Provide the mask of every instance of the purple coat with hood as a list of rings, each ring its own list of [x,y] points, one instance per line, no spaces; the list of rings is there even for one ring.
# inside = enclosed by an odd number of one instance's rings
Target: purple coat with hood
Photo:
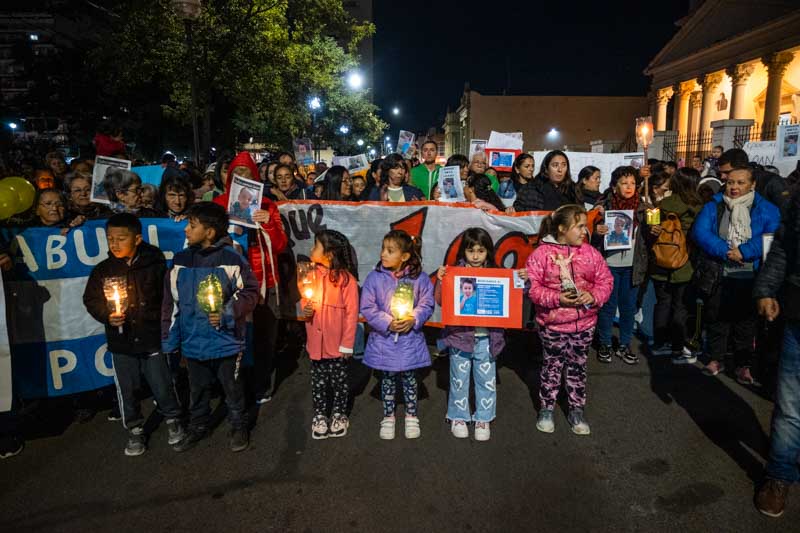
[[[379,265],[376,269],[370,272],[363,284],[360,305],[361,313],[371,328],[364,356],[364,364],[372,368],[387,371],[405,371],[430,366],[431,359],[422,329],[434,310],[434,288],[428,276],[423,272],[415,279],[408,277],[404,271],[399,278],[392,272]],[[399,335],[395,343],[395,332],[388,331],[393,318],[390,310],[392,297],[399,282],[407,282],[413,284],[415,325],[409,332]]]

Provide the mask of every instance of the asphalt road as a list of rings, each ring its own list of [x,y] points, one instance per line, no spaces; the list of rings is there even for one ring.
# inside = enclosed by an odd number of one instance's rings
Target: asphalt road
[[[162,424],[152,436],[147,454],[132,459],[122,455],[126,436],[120,424],[106,421],[104,412],[88,423],[67,425],[40,413],[25,420],[29,439],[22,455],[0,462],[0,531],[299,531],[792,531],[800,519],[800,492],[791,495],[785,517],[775,520],[760,516],[752,505],[754,479],[761,475],[772,404],[726,377],[707,378],[695,367],[673,367],[666,357],[628,366],[617,360],[605,366],[590,358],[587,415],[593,434],[583,438],[570,433],[562,406],[556,413],[556,432],[546,436],[535,429],[538,363],[530,338],[517,338],[498,375],[498,414],[489,443],[453,439],[444,420],[448,374],[447,359],[439,359],[424,376],[420,407],[422,437],[414,442],[402,438],[402,424],[394,442],[377,438],[381,409],[375,378],[357,361],[351,368],[355,396],[349,436],[317,442],[310,438],[311,403],[307,360],[284,356],[280,372],[283,378],[273,401],[260,408],[250,449],[237,455],[228,451],[226,422],[192,451],[177,455],[166,443],[166,429]]]

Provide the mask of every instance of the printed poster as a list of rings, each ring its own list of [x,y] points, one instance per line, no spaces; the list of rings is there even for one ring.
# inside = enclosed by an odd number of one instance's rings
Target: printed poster
[[[474,154],[484,152],[487,144],[487,140],[479,139],[470,139],[470,146],[468,155],[468,159],[471,161]]]
[[[305,167],[305,166],[314,165],[314,157],[313,146],[310,139],[293,139],[293,149],[297,165]]]
[[[415,134],[409,131],[404,130],[400,130],[397,145],[397,153],[401,155],[406,159],[411,159],[415,154],[415,149],[414,145],[415,139]]]
[[[332,159],[332,165],[334,166],[339,165],[345,167],[351,176],[358,175],[365,175],[370,168],[369,161],[365,153],[353,156],[334,156]]]
[[[447,272],[442,282],[442,324],[451,325],[514,328],[522,328],[522,289],[518,288],[514,280],[514,271],[509,269],[470,268],[462,267],[448,267]]]
[[[633,248],[634,214],[632,210],[609,210],[605,212],[605,224],[609,230],[605,237],[605,248],[607,251],[618,250],[629,250]]]
[[[798,139],[800,136],[800,124],[794,124],[790,125],[786,124],[779,125],[777,140],[778,138],[778,159],[794,159],[798,158]]]
[[[444,167],[439,170],[439,177],[438,182],[440,189],[440,202],[466,202],[463,189],[463,185],[460,178],[460,166],[452,166]]]
[[[238,175],[234,175],[231,182],[231,188],[227,208],[230,219],[230,223],[253,228],[258,228],[258,224],[253,219],[253,213],[260,208],[264,184],[261,182],[247,179]]]
[[[104,189],[103,184],[107,169],[111,168],[113,169],[118,168],[127,170],[131,170],[131,161],[104,156],[97,156],[95,160],[95,164],[93,169],[91,195],[91,201],[100,203],[109,204],[111,203]]]

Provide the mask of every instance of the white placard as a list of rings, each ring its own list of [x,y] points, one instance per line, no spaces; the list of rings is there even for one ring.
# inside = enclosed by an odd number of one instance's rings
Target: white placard
[[[131,161],[104,156],[97,156],[95,160],[95,164],[93,168],[92,183],[90,201],[95,202],[109,204],[111,203],[103,186],[105,176],[108,168],[118,168],[127,170],[131,170]]]
[[[444,202],[463,202],[467,200],[464,195],[463,186],[460,177],[460,166],[452,166],[444,167],[439,170],[438,184],[440,189],[440,197],[439,201]]]
[[[258,181],[250,180],[240,176],[234,175],[231,181],[227,208],[230,219],[230,223],[253,228],[258,228],[258,224],[254,222],[252,217],[254,212],[260,208],[263,192],[263,183]]]

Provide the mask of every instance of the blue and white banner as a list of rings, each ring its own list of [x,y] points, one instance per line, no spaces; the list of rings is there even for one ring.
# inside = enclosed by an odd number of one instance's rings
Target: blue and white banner
[[[85,309],[82,298],[87,279],[93,267],[109,256],[103,220],[88,222],[62,235],[60,229],[40,227],[22,230],[2,229],[3,244],[15,260],[15,270],[4,274],[8,322],[7,329],[10,343],[15,394],[26,397],[58,396],[99,388],[114,383],[111,356],[107,351],[103,325],[94,320]],[[168,219],[142,219],[144,240],[160,248],[168,261],[185,246],[184,228],[187,221],[175,222]],[[241,244],[243,237],[236,237]]]

